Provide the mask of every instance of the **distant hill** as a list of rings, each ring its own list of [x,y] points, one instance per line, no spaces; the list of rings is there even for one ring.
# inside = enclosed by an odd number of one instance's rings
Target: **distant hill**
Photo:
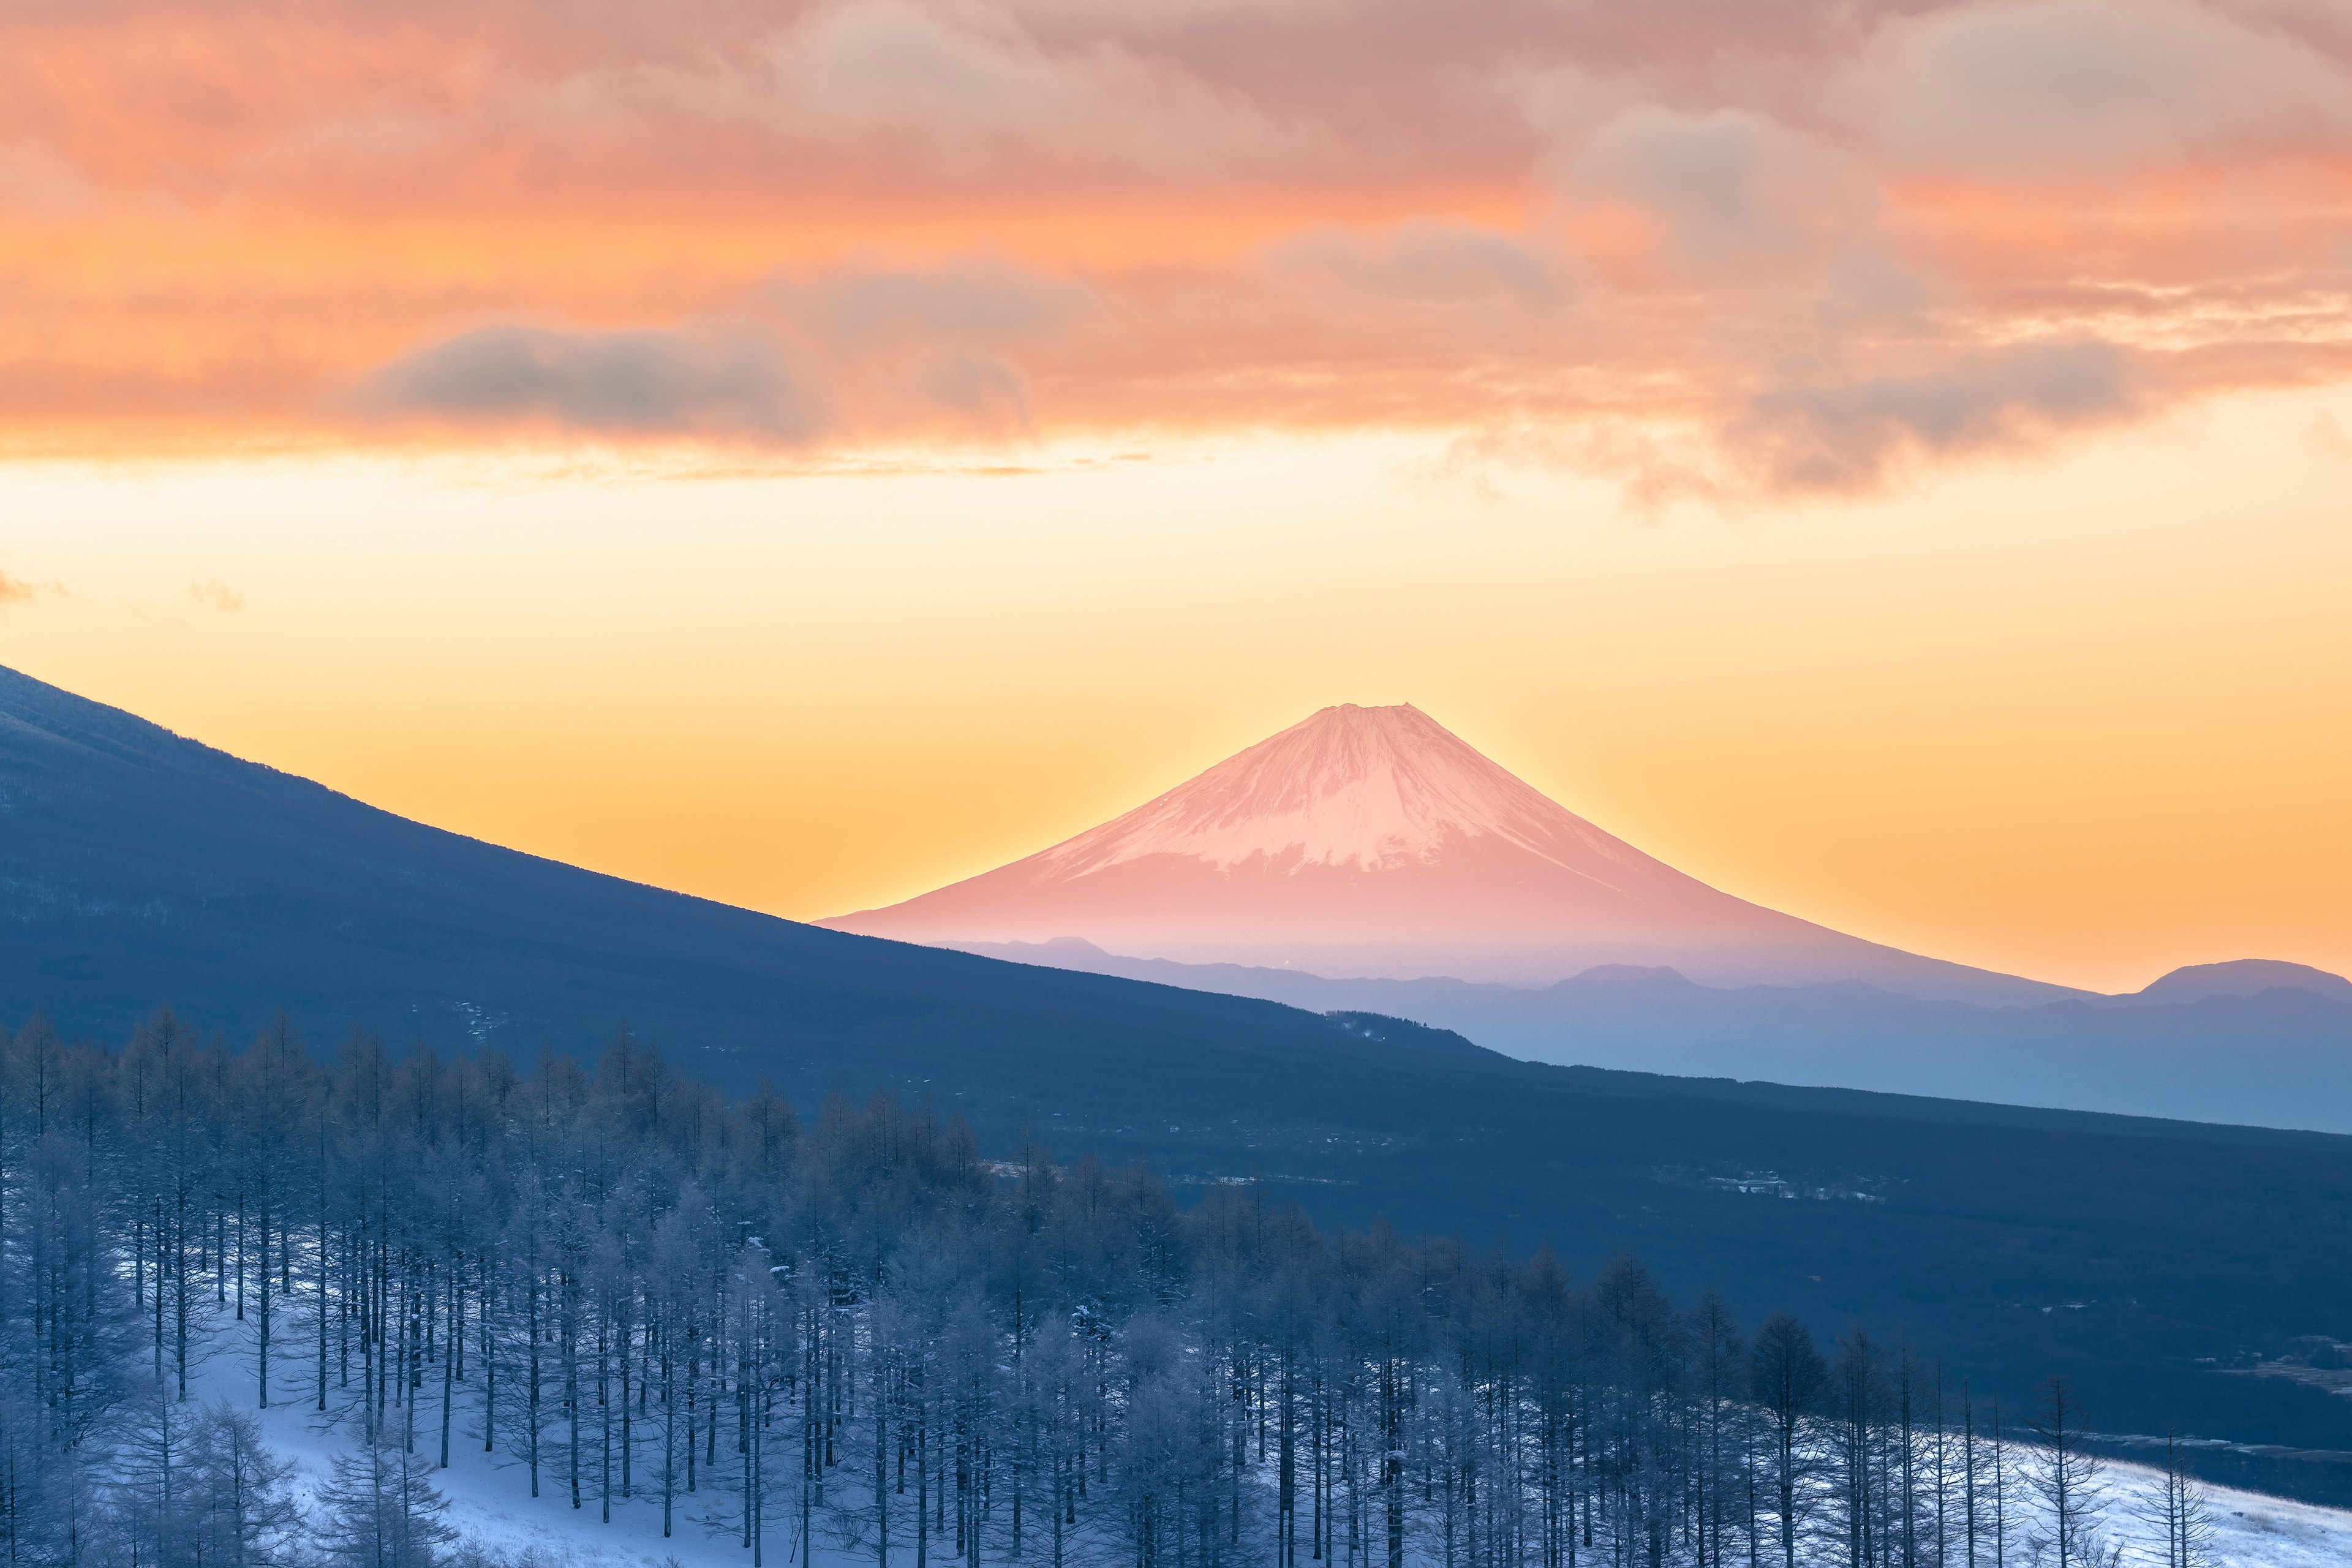
[[[1456,1031],[1486,1046],[1525,1059],[1700,1077],[1719,1076],[1958,1099],[2352,1133],[2352,982],[2302,965],[2257,962],[2177,970],[2141,992],[2116,997],[2077,997],[2030,1006],[1990,1006],[1915,998],[1856,983],[1800,986],[1704,987],[1668,967],[1600,966],[1555,985],[1532,989],[1446,979],[1335,980],[1283,969],[1181,963],[1117,956],[1081,942],[973,945],[968,950],[1018,961],[1273,1000],[1318,1011],[1366,1008]]]
[[[1118,953],[1184,962],[1300,969],[1317,974],[1551,984],[1601,963],[1667,964],[1710,984],[1860,980],[1909,995],[2024,1004],[2081,994],[2058,986],[1913,954],[1827,929],[1721,892],[1610,835],[1513,775],[1412,706],[1327,708],[1110,822],[1014,863],[895,905],[824,921],[837,929],[951,946],[1077,938]]]
[[[2351,1492],[2352,1404],[2287,1377],[2222,1375],[2298,1350],[2301,1336],[2345,1332],[2352,1286],[2352,1139],[1827,1089],[1528,1064],[1376,1009],[1337,1019],[1256,1000],[1024,965],[813,929],[593,874],[417,825],[9,672],[0,672],[0,1021],[45,1010],[67,1034],[117,1041],[158,1004],[235,1039],[287,1006],[314,1049],[330,1052],[354,1025],[440,1048],[590,1048],[624,1017],[677,1060],[742,1089],[768,1075],[805,1108],[830,1088],[931,1097],[967,1114],[994,1148],[1028,1122],[1059,1152],[1149,1157],[1185,1189],[1249,1180],[1329,1221],[1463,1236],[1468,1247],[1557,1246],[1574,1268],[1633,1246],[1680,1292],[1718,1285],[1749,1318],[1785,1305],[1830,1333],[1853,1317],[1904,1327],[1987,1387],[2015,1396],[2047,1372],[2074,1375],[2107,1430],[2159,1431],[2164,1421],[2271,1449],[2213,1459],[2237,1476],[2324,1498]],[[1725,1180],[1763,1171],[1801,1197],[1757,1198]]]
[[[2112,999],[2123,1004],[2168,1005],[2195,1003],[2216,997],[2252,997],[2274,991],[2304,993],[2352,1005],[2352,980],[2304,964],[2265,960],[2242,960],[2188,966],[2172,971],[2137,993]]]

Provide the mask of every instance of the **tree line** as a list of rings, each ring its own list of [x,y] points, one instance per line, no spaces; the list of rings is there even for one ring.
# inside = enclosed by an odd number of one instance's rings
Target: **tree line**
[[[2113,1505],[2069,1389],[2054,1380],[2021,1419],[1903,1342],[1853,1324],[1826,1346],[1785,1311],[1747,1328],[1713,1292],[1677,1308],[1636,1258],[1617,1255],[1581,1282],[1561,1263],[1372,1229],[1328,1235],[1255,1184],[1213,1184],[1188,1208],[1149,1167],[1056,1158],[1031,1134],[988,1159],[961,1119],[882,1095],[801,1117],[770,1089],[732,1100],[622,1030],[595,1061],[395,1055],[359,1035],[322,1061],[283,1022],[237,1048],[159,1014],[120,1049],[64,1043],[37,1017],[0,1051],[0,1539],[9,1563],[416,1567],[485,1559],[449,1529],[433,1475],[477,1453],[584,1530],[625,1510],[656,1515],[663,1536],[718,1537],[755,1567],[841,1558],[887,1568],[1302,1568],[2000,1567],[2145,1561],[2191,1568],[2207,1558],[2207,1505],[2174,1454],[2157,1519]],[[332,1475],[305,1486],[266,1436],[264,1415],[337,1435]]]

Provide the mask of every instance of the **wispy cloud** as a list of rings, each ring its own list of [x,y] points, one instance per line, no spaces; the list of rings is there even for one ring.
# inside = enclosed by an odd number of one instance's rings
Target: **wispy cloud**
[[[217,579],[207,579],[190,583],[189,591],[192,600],[205,607],[221,613],[235,613],[242,610],[245,602],[241,594],[226,584]]]
[[[44,581],[28,579],[0,569],[0,608],[30,603],[44,598],[60,598],[68,596],[69,592],[64,584],[52,580]]]

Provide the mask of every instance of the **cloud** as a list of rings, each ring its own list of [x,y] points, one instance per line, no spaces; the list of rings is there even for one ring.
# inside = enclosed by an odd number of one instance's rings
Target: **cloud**
[[[1794,383],[1759,390],[1721,432],[1721,446],[1746,477],[1777,491],[1856,490],[1877,487],[1905,460],[1963,456],[2027,447],[2061,431],[2119,420],[2133,412],[2142,398],[2129,356],[2102,342],[2018,345],[1968,354],[1932,368],[1816,384]]]
[[[852,353],[916,340],[954,339],[972,342],[1003,343],[1034,338],[1061,329],[1090,302],[1086,289],[1011,266],[991,256],[961,258],[926,269],[861,265],[777,278],[761,290],[761,300],[810,338]]]
[[[69,596],[69,590],[61,583],[55,581],[35,581],[14,575],[4,570],[0,570],[0,609],[14,605],[29,603],[44,597],[58,598]]]
[[[1615,479],[1634,509],[1647,512],[1685,500],[1735,507],[1759,500],[1870,493],[1931,462],[2032,453],[2065,434],[2129,419],[2156,398],[2142,365],[2129,353],[2096,341],[2018,345],[1952,355],[1928,368],[1840,376],[1822,374],[1761,378],[1744,399],[1727,406],[1699,408],[1685,420],[1521,420],[1501,423],[1454,438],[1421,476],[1490,492],[1503,488],[1498,476],[1521,468],[1550,468]]]
[[[861,142],[915,156],[932,168],[967,174],[1013,171],[1034,160],[1156,175],[1196,175],[1270,159],[1296,163],[1323,145],[1310,124],[1279,122],[1235,88],[1205,80],[1171,60],[1101,29],[1055,46],[1040,40],[1012,10],[981,3],[916,5],[904,0],[831,0],[722,59],[588,72],[565,89],[573,103],[749,124],[798,144]]]
[[[192,582],[189,585],[190,595],[197,604],[222,613],[235,613],[242,610],[244,604],[243,596],[228,584],[217,579]]]
[[[184,450],[242,441],[655,441],[831,449],[1281,427],[1540,431],[1642,483],[1684,461],[1724,489],[1882,484],[1990,450],[2029,450],[2200,397],[2340,380],[2352,337],[2352,24],[2327,0],[1670,0],[1636,7],[1594,0],[684,0],[659,12],[520,0],[410,6],[135,0],[94,11],[0,12],[0,432],[11,450]]]
[[[1594,211],[1613,205],[1635,215],[1657,236],[1661,256],[1682,268],[1755,279],[1758,268],[1801,264],[1875,245],[1879,202],[1875,183],[1853,155],[1761,114],[1727,108],[1698,115],[1645,103],[1624,110],[1601,124],[1566,163],[1562,195],[1572,210]]]
[[[369,375],[355,403],[368,414],[489,427],[535,425],[606,437],[708,437],[791,448],[830,436],[852,437],[941,427],[999,435],[1027,430],[1033,419],[1028,379],[1011,351],[1057,333],[1088,302],[1084,291],[978,257],[920,269],[860,267],[772,278],[734,302],[728,314],[674,324],[614,330],[509,322],[476,328],[414,348]]]
[[[1899,160],[2011,177],[2047,178],[2178,161],[2352,150],[2352,71],[2298,37],[2252,16],[2183,0],[1992,0],[1930,13],[1889,29],[1876,93],[1885,146]]]
[[[372,377],[360,402],[373,413],[491,425],[541,424],[602,435],[750,437],[790,446],[814,438],[826,424],[822,399],[790,367],[782,345],[755,325],[704,323],[681,328],[603,331],[508,323],[479,328],[421,347],[395,360]]]
[[[1340,289],[1351,301],[1370,298],[1417,305],[1445,306],[1506,305],[1540,310],[1560,302],[1573,289],[1557,251],[1525,236],[1463,222],[1417,219],[1371,236],[1330,228],[1285,242],[1267,252],[1267,264],[1279,271],[1311,277],[1318,287]]]
[[[29,139],[0,144],[0,211],[12,210],[37,217],[69,217],[88,212],[95,205],[95,194],[87,177],[46,143]]]

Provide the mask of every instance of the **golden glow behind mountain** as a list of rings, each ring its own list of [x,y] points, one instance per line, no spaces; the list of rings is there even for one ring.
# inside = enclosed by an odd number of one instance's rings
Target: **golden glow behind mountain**
[[[2056,988],[1903,953],[1765,909],[1699,882],[1601,830],[1501,768],[1416,707],[1328,707],[1110,822],[1014,863],[890,907],[825,921],[840,929],[930,943],[1003,943],[1079,938],[1124,955],[1304,969],[1336,976],[1439,974],[1545,984],[1601,963],[1669,964],[1695,979],[1728,982],[1862,979],[1923,995],[2020,1000],[2059,994]]]

